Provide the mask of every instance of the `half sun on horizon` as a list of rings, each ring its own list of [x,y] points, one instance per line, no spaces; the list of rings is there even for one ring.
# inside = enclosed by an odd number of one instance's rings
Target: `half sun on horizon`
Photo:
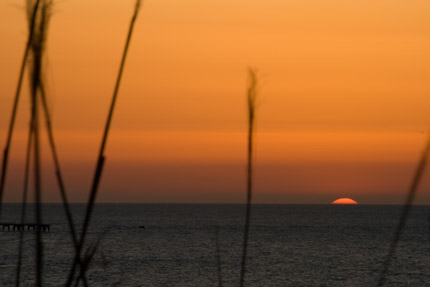
[[[352,199],[348,198],[340,198],[335,200],[331,203],[334,204],[358,204],[358,202]]]

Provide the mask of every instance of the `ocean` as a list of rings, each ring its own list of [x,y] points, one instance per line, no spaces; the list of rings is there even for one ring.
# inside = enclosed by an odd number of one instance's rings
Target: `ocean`
[[[245,211],[245,205],[227,204],[97,204],[90,226],[88,241],[101,240],[87,276],[89,286],[218,286],[216,240],[217,228],[223,286],[239,286],[239,281]],[[345,205],[253,205],[252,212],[245,286],[376,286],[382,265],[387,255],[402,208],[398,206]],[[429,206],[416,206],[412,209],[387,278],[386,286],[430,286],[430,259]],[[43,234],[44,250],[44,261],[43,286],[62,286],[67,277],[73,257],[72,243],[61,204],[43,204],[43,222],[51,224],[51,232]],[[0,232],[0,286],[14,286],[15,281],[19,232]],[[35,278],[35,232],[25,232],[24,254],[21,281],[21,286],[33,286]],[[4,204],[2,222],[11,221],[19,222],[20,204]],[[76,222],[81,222],[85,209],[84,204],[72,204],[72,210]],[[34,214],[31,207],[29,213]]]

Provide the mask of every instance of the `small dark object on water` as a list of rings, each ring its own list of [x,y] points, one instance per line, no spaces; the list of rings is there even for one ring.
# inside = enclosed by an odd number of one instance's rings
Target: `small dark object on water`
[[[141,225],[143,226],[139,226],[138,228],[145,229],[145,226]]]

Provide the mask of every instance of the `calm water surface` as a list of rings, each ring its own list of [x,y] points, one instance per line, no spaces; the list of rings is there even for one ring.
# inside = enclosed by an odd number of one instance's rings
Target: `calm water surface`
[[[88,274],[88,280],[92,286],[217,286],[217,271],[215,231],[219,225],[219,239],[223,280],[223,286],[238,286],[245,208],[241,205],[124,204],[97,204],[90,230],[89,239],[90,243],[101,237],[101,242]],[[246,286],[375,286],[401,211],[401,206],[378,206],[292,205],[255,205],[253,209],[249,251],[248,270],[246,277]],[[430,286],[430,260],[429,207],[418,206],[413,208],[388,277],[387,286]],[[43,234],[45,253],[44,286],[59,286],[63,284],[68,273],[73,257],[72,243],[61,206],[57,204],[48,204],[43,207],[44,222],[51,224],[51,232]],[[9,232],[0,232],[0,286],[14,286],[19,233]],[[34,233],[26,232],[25,237],[23,274],[21,278],[22,286],[34,285]],[[20,206],[16,204],[5,204],[2,221],[19,221]],[[72,208],[76,221],[80,222],[85,209],[84,205],[74,204]]]

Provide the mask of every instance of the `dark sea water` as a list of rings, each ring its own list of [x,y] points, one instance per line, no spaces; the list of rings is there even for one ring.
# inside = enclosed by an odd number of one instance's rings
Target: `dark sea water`
[[[101,236],[101,242],[87,277],[91,286],[217,286],[216,226],[219,226],[219,239],[223,286],[238,286],[240,269],[245,208],[241,205],[129,204],[97,204],[91,224],[89,238],[91,243]],[[291,205],[253,205],[246,286],[376,286],[383,262],[387,254],[401,210],[402,206],[387,206]],[[416,206],[412,210],[389,273],[386,286],[430,286],[430,260],[429,207]],[[63,286],[73,258],[72,243],[61,206],[57,204],[46,204],[43,208],[44,221],[51,224],[51,232],[43,234],[45,256],[44,275],[44,286]],[[15,278],[19,233],[0,231],[0,286],[13,286]],[[32,286],[34,282],[34,232],[26,232],[25,237],[23,273],[21,277],[22,286]],[[2,221],[19,221],[20,206],[16,204],[5,204]],[[81,221],[85,205],[76,204],[71,207],[77,221]]]

